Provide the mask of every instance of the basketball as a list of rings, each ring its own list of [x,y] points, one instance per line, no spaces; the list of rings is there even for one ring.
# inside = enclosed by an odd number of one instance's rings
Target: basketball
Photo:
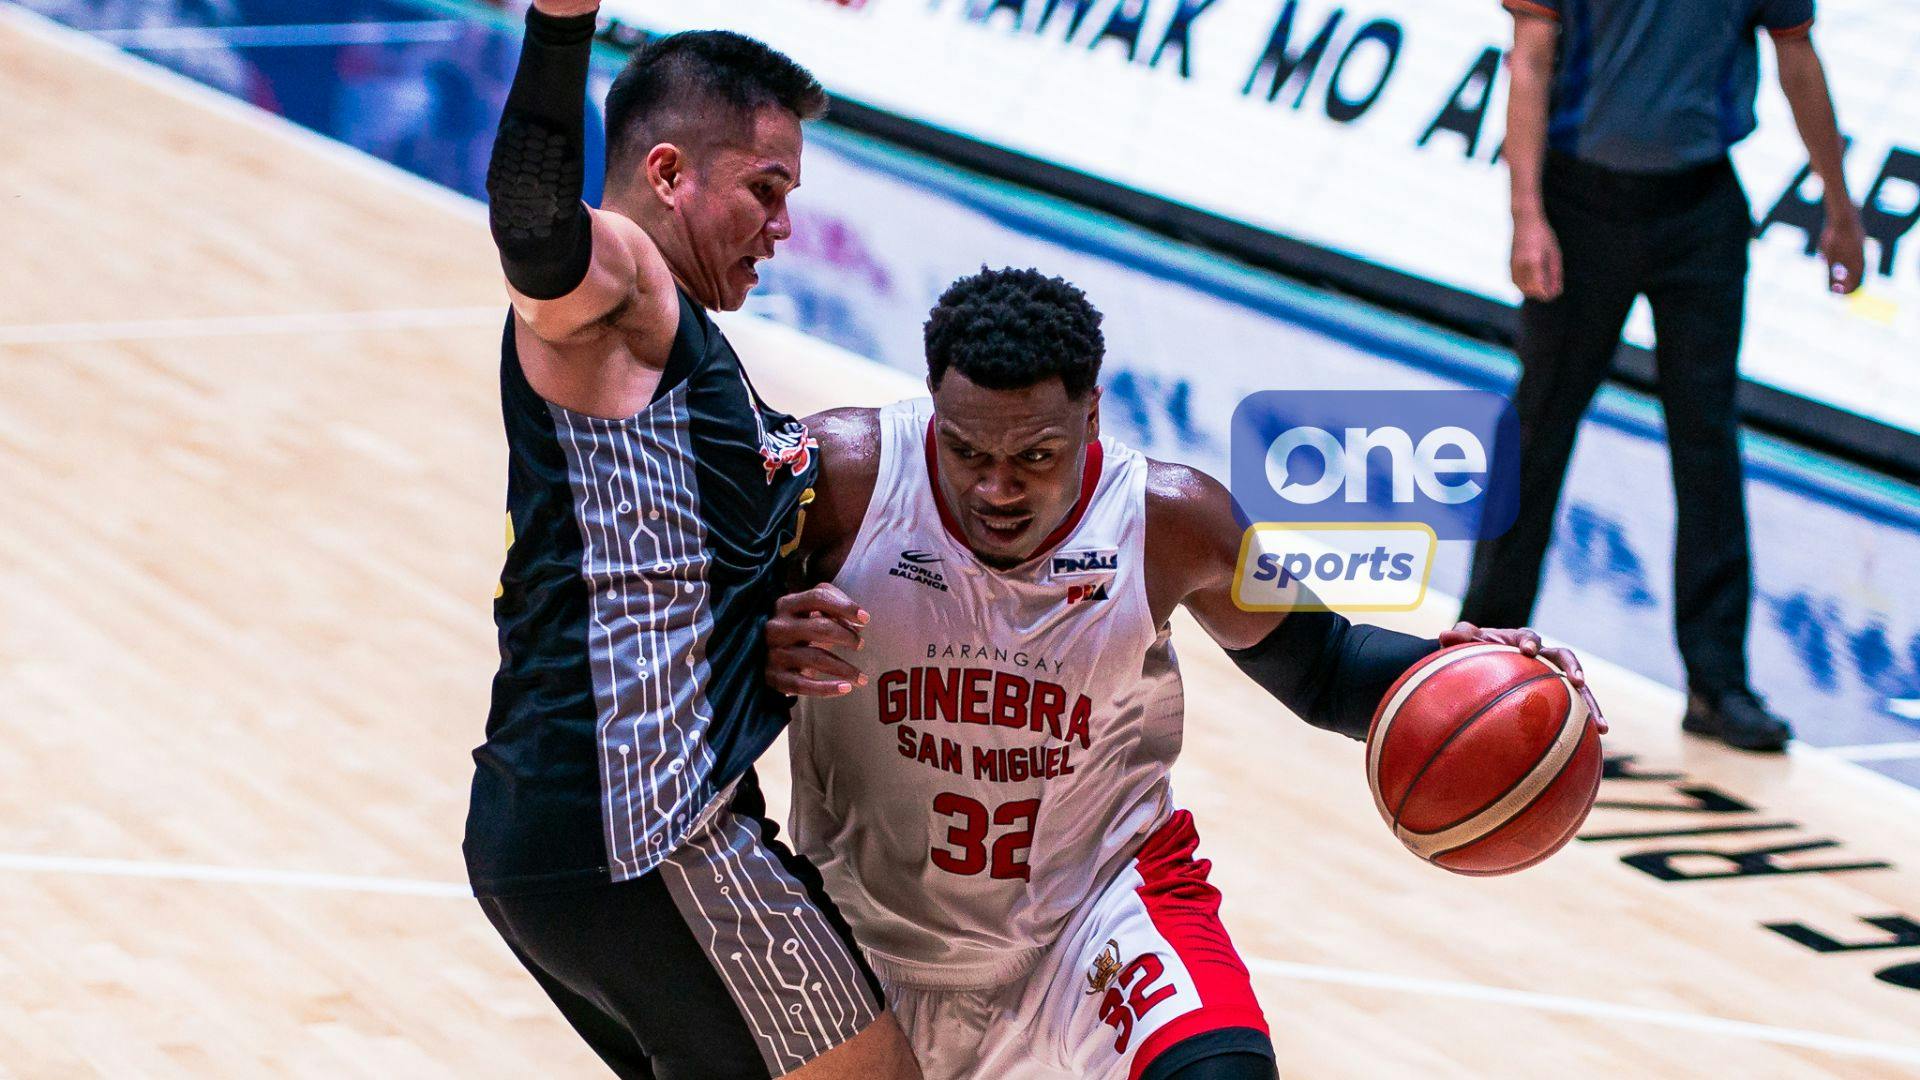
[[[1405,672],[1384,697],[1368,729],[1368,780],[1378,811],[1404,845],[1425,860],[1454,873],[1479,877],[1512,873],[1544,860],[1572,839],[1593,805],[1602,771],[1599,733],[1585,702],[1563,673],[1546,661],[1505,644],[1469,643],[1445,648]]]

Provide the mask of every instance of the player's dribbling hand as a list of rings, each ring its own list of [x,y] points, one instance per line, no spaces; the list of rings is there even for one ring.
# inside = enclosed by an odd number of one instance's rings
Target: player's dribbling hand
[[[1507,629],[1485,629],[1461,620],[1450,630],[1441,633],[1437,638],[1443,647],[1474,642],[1487,642],[1514,646],[1526,655],[1539,657],[1561,670],[1584,699],[1599,732],[1605,734],[1609,729],[1596,699],[1587,685],[1582,668],[1573,652],[1566,648],[1545,648],[1539,634],[1529,628]]]
[[[768,653],[765,675],[768,684],[781,693],[799,696],[839,697],[868,682],[861,671],[830,650],[837,649],[857,650],[862,648],[862,634],[869,615],[833,584],[821,584],[805,591],[780,597],[766,626]]]
[[[554,17],[570,17],[583,15],[596,12],[600,5],[599,0],[534,0],[533,7],[546,15]]]

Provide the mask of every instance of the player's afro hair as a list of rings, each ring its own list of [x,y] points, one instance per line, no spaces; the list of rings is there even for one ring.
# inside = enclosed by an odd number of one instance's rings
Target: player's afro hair
[[[1095,386],[1104,353],[1101,316],[1078,287],[1033,269],[983,268],[979,273],[957,280],[942,294],[923,327],[930,386],[937,389],[949,368],[959,371],[976,384],[993,391],[1023,389],[1053,377],[1060,378],[1069,397],[1080,398]]]

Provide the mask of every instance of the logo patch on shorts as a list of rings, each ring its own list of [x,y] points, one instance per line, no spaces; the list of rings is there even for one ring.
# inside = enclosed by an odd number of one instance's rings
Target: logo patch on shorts
[[[1104,949],[1094,960],[1086,976],[1088,984],[1087,994],[1092,995],[1103,993],[1121,969],[1117,941],[1110,938]]]

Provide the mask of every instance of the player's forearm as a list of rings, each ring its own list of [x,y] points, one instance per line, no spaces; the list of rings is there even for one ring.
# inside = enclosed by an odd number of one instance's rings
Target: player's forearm
[[[1507,59],[1511,77],[1507,114],[1507,131],[1503,154],[1509,168],[1512,215],[1517,222],[1544,217],[1542,181],[1545,160],[1553,59],[1551,51],[1528,37],[1532,33],[1551,32],[1551,26],[1543,30],[1522,24],[1516,31],[1516,46]]]
[[[594,228],[582,199],[585,167],[584,104],[595,17],[592,12],[558,18],[535,9],[528,11],[526,38],[491,156],[487,180],[490,224],[508,281],[519,294],[536,301],[556,299],[573,291],[586,279],[593,260]]]
[[[1310,725],[1364,740],[1375,711],[1391,685],[1409,668],[1441,647],[1437,640],[1419,638],[1371,625],[1356,625],[1335,612],[1291,611],[1265,639],[1245,649],[1227,649],[1229,657],[1251,678]]]
[[[1822,181],[1828,211],[1851,214],[1854,210],[1844,174],[1844,143],[1838,130],[1836,116],[1823,67],[1810,41],[1802,38],[1777,43],[1780,82],[1815,173]]]

